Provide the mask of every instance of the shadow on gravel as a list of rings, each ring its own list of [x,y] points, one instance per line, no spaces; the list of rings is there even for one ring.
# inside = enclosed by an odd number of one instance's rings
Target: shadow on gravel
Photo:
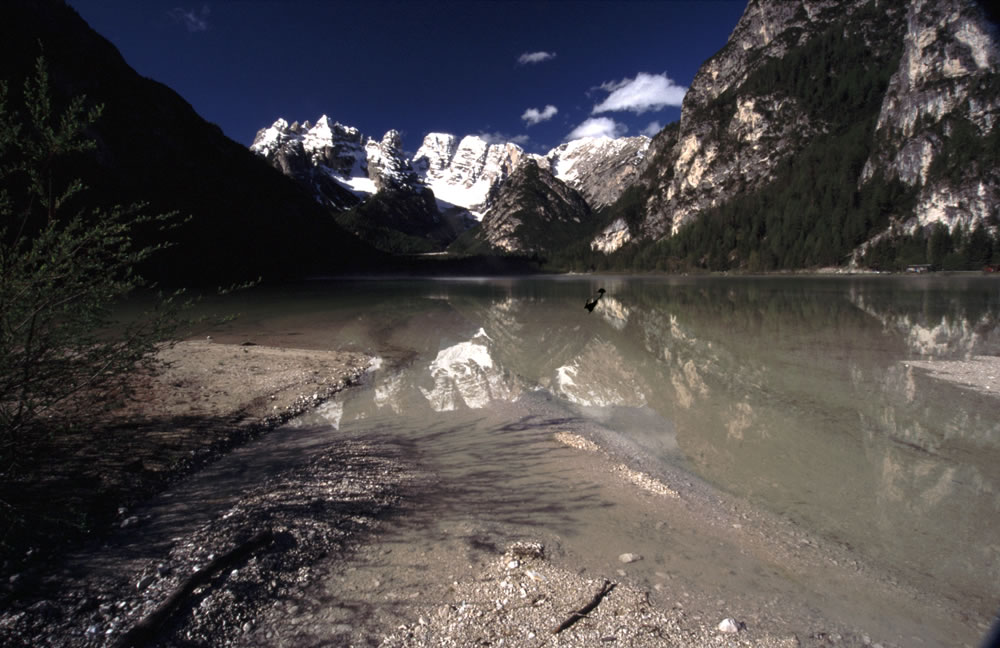
[[[7,646],[59,645],[80,646],[114,641],[174,597],[171,610],[143,642],[153,645],[224,645],[251,628],[261,611],[309,581],[309,570],[318,560],[339,555],[395,501],[402,474],[399,450],[389,442],[345,440],[329,430],[283,427],[230,453],[129,512],[122,526],[103,541],[66,556],[61,569],[49,568],[0,615],[0,644]],[[252,538],[258,538],[252,552],[239,549]],[[216,564],[229,553],[236,557],[230,563]],[[199,579],[196,587],[187,587],[194,575]]]
[[[62,425],[21,441],[12,457],[3,457],[5,469],[0,478],[0,562],[4,587],[15,574],[22,574],[20,586],[0,591],[0,599],[18,594],[30,579],[31,572],[47,568],[63,554],[105,536],[128,518],[118,511],[126,510],[165,488],[172,482],[210,463],[228,450],[258,435],[266,427],[250,425],[238,417],[179,417],[144,419],[74,427]]]
[[[595,514],[613,504],[601,497],[598,487],[564,464],[552,461],[553,456],[571,451],[551,443],[552,433],[573,426],[575,419],[527,416],[512,422],[497,424],[482,416],[458,425],[437,424],[419,431],[383,430],[403,455],[415,462],[419,476],[404,488],[400,501],[383,515],[378,531],[344,563],[330,565],[324,576],[278,607],[281,612],[263,625],[271,629],[271,637],[262,631],[243,645],[275,646],[279,645],[314,646],[341,645],[376,646],[384,634],[404,623],[413,623],[437,601],[447,601],[451,580],[463,580],[499,557],[510,542],[520,539],[546,539],[546,551],[558,552],[558,535],[572,535],[582,509]]]

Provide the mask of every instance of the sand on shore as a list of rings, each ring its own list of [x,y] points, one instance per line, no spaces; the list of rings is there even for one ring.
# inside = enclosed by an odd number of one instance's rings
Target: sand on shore
[[[159,357],[166,365],[162,372],[152,377],[131,407],[131,412],[147,417],[203,415],[223,419],[235,419],[242,424],[260,424],[274,418],[287,418],[322,400],[356,380],[370,364],[372,359],[360,353],[273,347],[253,344],[221,344],[207,340],[180,342],[160,352]]]

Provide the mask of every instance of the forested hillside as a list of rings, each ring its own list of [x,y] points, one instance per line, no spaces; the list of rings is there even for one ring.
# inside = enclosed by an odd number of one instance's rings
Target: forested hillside
[[[993,117],[1000,81],[991,58],[993,50],[978,51],[950,33],[985,24],[974,5],[942,1],[940,11],[954,10],[930,47],[918,51],[915,41],[929,38],[917,28],[935,17],[887,11],[876,3],[846,3],[840,17],[823,23],[824,13],[788,18],[788,27],[741,65],[747,76],[734,80],[715,96],[707,90],[685,105],[672,154],[650,162],[641,179],[600,215],[604,224],[623,218],[633,235],[632,242],[607,255],[581,244],[554,257],[555,264],[566,269],[761,271],[855,265],[894,271],[916,263],[942,269],[977,269],[1000,262],[1000,210],[969,198],[969,192],[990,193],[998,183],[999,134]],[[784,3],[751,2],[744,17],[745,32],[755,26],[754,12],[778,11]],[[901,79],[916,69],[928,79],[914,98],[905,96]],[[783,39],[781,56],[765,55]],[[725,47],[716,58],[729,66]]]

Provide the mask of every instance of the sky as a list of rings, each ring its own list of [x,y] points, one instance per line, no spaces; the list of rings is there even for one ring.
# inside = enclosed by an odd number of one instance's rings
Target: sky
[[[230,138],[249,146],[258,130],[279,119],[314,122],[322,115],[377,139],[390,129],[400,130],[406,152],[415,152],[428,132],[483,136],[492,141],[514,141],[530,152],[544,153],[563,142],[585,135],[649,135],[679,118],[681,100],[701,64],[722,48],[743,12],[746,0],[463,1],[319,0],[185,2],[181,0],[67,0],[93,29],[112,42],[136,72],[174,88],[204,119],[219,125]]]

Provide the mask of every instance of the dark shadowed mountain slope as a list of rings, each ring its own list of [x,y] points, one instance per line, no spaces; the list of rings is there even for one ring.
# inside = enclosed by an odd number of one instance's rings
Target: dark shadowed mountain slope
[[[177,210],[193,218],[170,236],[178,245],[162,254],[150,274],[167,283],[222,283],[261,276],[267,279],[369,267],[379,256],[336,224],[331,215],[298,185],[200,117],[187,102],[167,86],[138,75],[108,41],[92,30],[74,10],[58,0],[5,0],[0,5],[1,78],[9,82],[11,103],[17,108],[23,82],[41,51],[45,56],[57,105],[76,95],[86,94],[89,104],[104,104],[104,113],[90,134],[97,142],[95,157],[73,167],[72,176],[82,176],[90,188],[80,206],[122,204],[144,200],[156,211]]]
[[[581,194],[556,178],[530,158],[518,165],[513,173],[496,188],[490,198],[491,207],[478,227],[474,227],[460,237],[451,247],[452,251],[488,251],[519,254],[547,254],[591,236],[596,227],[591,210]]]

